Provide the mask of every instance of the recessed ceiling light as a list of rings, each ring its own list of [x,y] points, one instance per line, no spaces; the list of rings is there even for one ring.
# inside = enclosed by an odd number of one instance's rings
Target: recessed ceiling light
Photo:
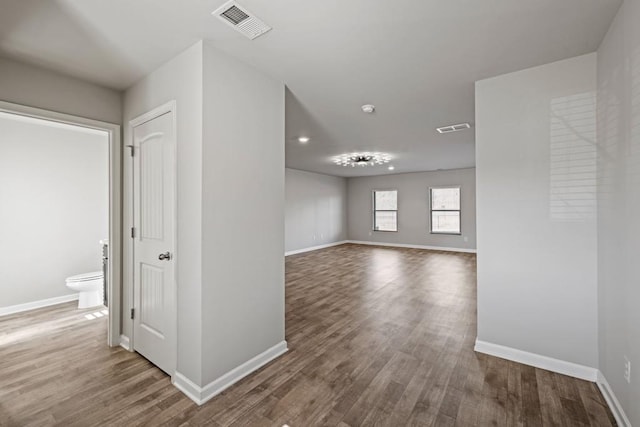
[[[471,125],[468,123],[460,123],[462,124],[458,124],[441,127],[436,129],[441,134],[459,131],[462,130],[471,128]]]
[[[390,166],[389,165],[388,170],[393,170],[396,168],[394,166]]]
[[[305,143],[309,142],[310,138],[308,137],[307,137],[301,136],[303,137],[299,137],[298,140],[299,142],[304,144]]]
[[[374,112],[375,110],[375,106],[371,104],[366,104],[361,106],[361,108],[364,113],[370,114]]]

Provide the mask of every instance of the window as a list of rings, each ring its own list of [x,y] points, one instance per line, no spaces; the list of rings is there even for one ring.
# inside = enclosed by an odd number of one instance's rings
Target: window
[[[373,220],[373,231],[397,231],[397,190],[390,190],[388,191],[373,191],[373,207],[374,211]]]
[[[430,188],[431,214],[431,233],[450,234],[461,234],[460,219],[460,187],[449,187],[445,188]]]

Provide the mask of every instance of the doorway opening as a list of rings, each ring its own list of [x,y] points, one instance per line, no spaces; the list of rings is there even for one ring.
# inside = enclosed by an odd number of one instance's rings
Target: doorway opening
[[[78,308],[96,307],[88,313],[95,317],[108,316],[107,341],[109,346],[120,345],[121,302],[121,237],[120,168],[121,160],[120,126],[75,116],[0,101],[0,123],[4,129],[0,137],[3,184],[0,194],[1,201],[0,216],[5,231],[0,250],[3,255],[3,275],[0,291],[6,293],[0,301],[0,314],[10,314],[78,299]]]

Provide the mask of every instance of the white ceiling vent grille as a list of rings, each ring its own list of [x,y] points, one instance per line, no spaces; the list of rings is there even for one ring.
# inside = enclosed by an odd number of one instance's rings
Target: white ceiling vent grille
[[[459,124],[442,127],[436,129],[438,132],[442,134],[454,132],[462,130],[471,128],[471,125],[468,123],[461,123],[463,124]]]
[[[272,28],[259,19],[245,8],[233,0],[226,3],[212,13],[228,25],[252,40],[265,33],[271,30]]]

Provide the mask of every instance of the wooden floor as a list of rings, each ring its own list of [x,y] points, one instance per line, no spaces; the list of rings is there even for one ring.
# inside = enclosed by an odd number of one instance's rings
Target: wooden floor
[[[106,317],[89,319],[84,316],[97,310],[76,310],[73,303],[0,318],[0,426],[182,425],[299,426],[423,425],[428,426],[603,426],[616,425],[595,384],[473,352],[476,327],[475,255],[406,249],[345,245],[286,258],[286,337],[291,351],[199,408],[170,384],[169,378],[137,354],[106,346]]]

